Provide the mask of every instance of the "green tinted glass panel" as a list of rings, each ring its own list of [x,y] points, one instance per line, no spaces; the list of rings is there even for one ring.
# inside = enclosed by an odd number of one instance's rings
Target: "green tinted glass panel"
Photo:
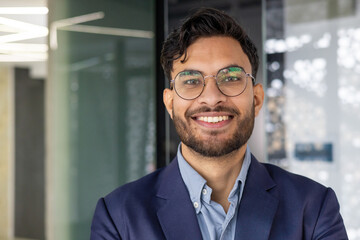
[[[49,1],[50,15],[50,26],[57,27],[56,34],[57,48],[53,47],[50,53],[49,107],[49,128],[50,134],[49,171],[50,185],[48,194],[49,204],[48,210],[49,226],[48,235],[49,239],[89,239],[91,221],[97,200],[122,184],[141,177],[155,168],[155,95],[154,64],[155,59],[153,34],[154,28],[154,16],[153,1],[114,1],[110,0],[96,1],[75,0],[57,1]],[[82,23],[65,27],[58,26],[74,17],[80,17]],[[54,35],[50,34],[50,43],[54,40]]]

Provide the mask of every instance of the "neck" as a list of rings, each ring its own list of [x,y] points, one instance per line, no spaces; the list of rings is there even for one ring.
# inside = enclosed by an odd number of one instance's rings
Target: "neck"
[[[246,144],[240,148],[226,155],[219,157],[206,157],[201,155],[193,150],[182,143],[182,155],[191,166],[193,168],[207,181],[207,185],[212,188],[212,192],[211,199],[217,202],[223,206],[226,213],[229,206],[228,197],[235,183],[236,179],[240,172],[245,154],[246,150]]]

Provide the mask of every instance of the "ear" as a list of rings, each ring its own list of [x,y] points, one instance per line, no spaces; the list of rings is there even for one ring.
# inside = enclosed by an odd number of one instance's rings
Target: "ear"
[[[255,116],[257,116],[258,115],[261,109],[264,102],[264,92],[262,84],[256,84],[253,89],[254,93],[254,98]]]
[[[165,90],[164,88],[163,95],[163,101],[166,108],[171,118],[173,118],[172,114],[173,106],[173,97],[174,91],[168,88],[166,88]]]

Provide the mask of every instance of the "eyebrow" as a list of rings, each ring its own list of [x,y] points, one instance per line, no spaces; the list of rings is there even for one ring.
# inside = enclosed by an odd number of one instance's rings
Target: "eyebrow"
[[[217,72],[221,70],[222,69],[234,67],[238,67],[244,70],[245,72],[245,69],[243,67],[236,64],[231,64],[229,65],[228,65],[218,69]],[[203,75],[205,75],[203,71],[195,69],[187,68],[183,70],[180,72],[189,71],[194,71],[199,72]]]

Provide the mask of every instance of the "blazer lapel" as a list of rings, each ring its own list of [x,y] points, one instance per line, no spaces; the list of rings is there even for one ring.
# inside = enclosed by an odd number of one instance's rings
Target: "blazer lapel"
[[[157,196],[158,206],[157,215],[162,228],[167,240],[185,240],[202,239],[201,232],[198,224],[197,217],[185,185],[182,179],[178,166],[177,158],[175,158],[164,171],[162,177]]]
[[[243,195],[239,207],[236,225],[235,239],[248,240],[254,239],[255,240],[262,240],[269,239],[272,224],[278,205],[278,200],[267,191],[271,189],[277,184],[275,184],[264,166],[262,165],[252,156],[252,161],[248,173]]]

